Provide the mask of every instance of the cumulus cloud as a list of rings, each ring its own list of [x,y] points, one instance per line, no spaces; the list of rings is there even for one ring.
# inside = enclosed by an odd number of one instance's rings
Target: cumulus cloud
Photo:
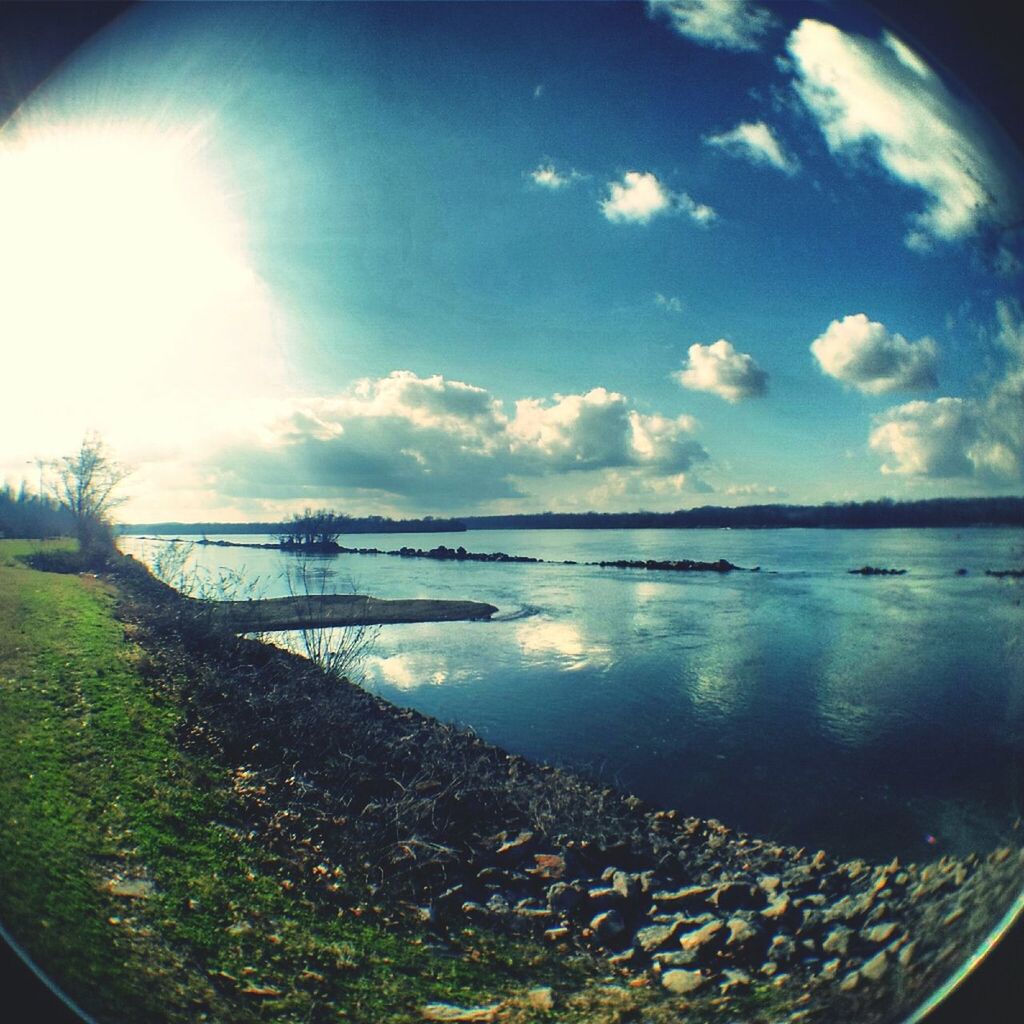
[[[824,373],[869,394],[880,394],[897,391],[927,390],[937,386],[936,368],[937,350],[935,342],[928,336],[912,343],[898,333],[891,332],[881,323],[869,320],[865,314],[859,313],[831,322],[826,331],[812,342],[810,349]]]
[[[973,478],[987,483],[1024,480],[1024,320],[1018,302],[997,303],[998,343],[1005,351],[1007,362],[1003,373],[983,396],[976,398],[942,397],[932,401],[918,401],[895,407],[876,417],[869,439],[870,447],[885,459],[881,472],[920,478]]]
[[[645,224],[658,215],[685,214],[697,223],[706,224],[716,217],[715,211],[709,206],[695,201],[686,193],[676,193],[667,188],[652,172],[627,171],[621,181],[608,183],[608,195],[600,204],[604,216],[613,223],[636,223]]]
[[[799,161],[793,156],[785,151],[771,127],[762,121],[756,122],[742,122],[728,132],[705,137],[704,141],[708,145],[720,148],[731,155],[745,159],[752,163],[771,166],[788,175],[794,175],[799,169]]]
[[[603,469],[630,466],[645,466],[664,472],[684,472],[693,462],[707,459],[706,451],[691,437],[696,425],[692,417],[682,416],[672,419],[656,415],[644,415],[630,408],[624,395],[601,388],[595,388],[583,395],[554,396],[553,400],[525,399],[516,402],[516,413],[508,428],[514,452],[527,463],[559,471]]]
[[[582,176],[576,170],[564,171],[559,171],[552,162],[539,164],[530,174],[531,179],[539,186],[552,190],[560,190],[572,184]]]
[[[209,467],[218,488],[234,497],[314,500],[343,495],[376,496],[416,508],[458,509],[497,499],[521,497],[528,482],[561,473],[626,468],[648,477],[678,474],[709,456],[694,438],[697,423],[687,416],[672,418],[635,411],[623,395],[599,387],[585,393],[516,401],[514,416],[507,416],[503,404],[482,388],[439,376],[420,377],[408,371],[397,371],[381,379],[361,381],[341,396],[303,400],[271,426],[261,439],[239,443],[217,455]]]
[[[775,24],[775,20],[766,9],[748,0],[648,0],[648,9],[652,16],[664,16],[676,32],[702,45],[735,51],[751,51],[759,49],[768,30]]]
[[[887,32],[878,41],[847,33],[830,25],[807,18],[791,34],[787,43],[796,77],[795,90],[817,122],[832,153],[873,158],[895,179],[925,193],[926,207],[914,216],[904,242],[913,250],[925,251],[936,241],[953,241],[974,234],[984,222],[1011,223],[1019,218],[1022,207],[1019,185],[1006,169],[1007,155],[997,151],[997,146],[977,117],[947,90],[935,73],[911,49]]]
[[[745,398],[764,396],[767,392],[768,375],[754,360],[750,355],[738,352],[728,340],[721,339],[710,345],[693,344],[688,348],[688,360],[681,370],[675,372],[672,376],[684,388],[713,393],[733,403]]]

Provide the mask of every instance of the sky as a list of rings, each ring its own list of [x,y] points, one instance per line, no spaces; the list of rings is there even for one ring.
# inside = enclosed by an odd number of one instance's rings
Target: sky
[[[1024,173],[1019,155],[965,92],[859,4],[675,0],[647,3],[160,4],[129,9],[52,74],[0,131],[0,340],[0,479],[38,486],[38,461],[70,452],[93,430],[131,467],[125,521],[268,519],[320,504],[358,515],[617,510],[998,494],[1024,492]]]

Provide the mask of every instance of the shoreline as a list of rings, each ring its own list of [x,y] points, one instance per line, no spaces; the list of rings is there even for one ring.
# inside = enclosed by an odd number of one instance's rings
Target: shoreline
[[[417,712],[399,709],[349,683],[326,677],[303,658],[250,641],[221,642],[188,636],[188,626],[178,642],[215,644],[218,699],[199,699],[195,726],[235,769],[235,792],[264,840],[327,877],[357,861],[366,865],[369,898],[402,904],[443,938],[469,927],[535,939],[567,955],[579,952],[602,957],[627,986],[690,999],[733,998],[744,992],[771,992],[812,1020],[883,1020],[907,1014],[972,956],[1019,892],[1024,863],[1020,836],[994,850],[922,864],[838,862],[822,850],[810,852],[735,832],[715,819],[689,818],[565,771],[527,761]],[[162,587],[139,566],[130,589],[138,595]],[[263,683],[257,693],[250,683],[257,666]],[[139,621],[152,620],[144,599]]]

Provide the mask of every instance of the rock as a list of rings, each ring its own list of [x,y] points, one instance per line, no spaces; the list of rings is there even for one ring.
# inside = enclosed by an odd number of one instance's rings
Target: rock
[[[686,995],[698,989],[705,983],[705,979],[699,970],[692,970],[674,969],[662,973],[661,983],[664,988],[675,995]]]
[[[615,909],[610,909],[597,914],[591,921],[589,927],[598,941],[605,944],[621,935],[625,928],[625,924],[619,911]]]
[[[627,967],[635,962],[639,955],[636,949],[631,946],[621,952],[609,957],[608,958],[608,963],[616,967]]]
[[[576,886],[563,882],[556,882],[547,890],[547,897],[548,903],[552,910],[558,912],[568,912],[578,905],[583,898],[583,894]]]
[[[858,986],[860,979],[860,974],[858,970],[854,970],[847,974],[839,984],[840,991],[847,992],[854,990]]]
[[[766,918],[773,921],[780,920],[789,913],[792,905],[789,895],[785,891],[772,899],[767,907],[760,911],[761,915]]]
[[[751,945],[762,934],[755,926],[740,916],[729,919],[726,925],[729,930],[729,935],[726,941],[726,947],[741,948]]]
[[[759,969],[759,973],[766,977],[770,978],[778,972],[779,968],[777,964],[770,961],[765,961]]]
[[[529,846],[534,842],[534,833],[529,831],[522,831],[515,838],[501,843],[495,852],[500,861],[507,862],[516,861],[527,852]]]
[[[733,882],[727,882],[718,886],[707,901],[720,910],[732,910],[764,903],[764,893],[755,887],[748,884]]]
[[[533,920],[546,920],[552,916],[552,912],[546,905],[540,904],[538,900],[531,898],[519,900],[513,909],[513,913],[521,918]]]
[[[876,981],[882,978],[887,971],[888,963],[888,955],[886,950],[882,950],[877,954],[863,964],[859,969],[862,976],[872,981]]]
[[[779,887],[781,883],[781,878],[776,875],[761,875],[758,880],[759,887],[769,894],[773,894]]]
[[[665,946],[672,941],[680,927],[679,922],[670,924],[653,925],[639,929],[634,935],[634,943],[646,953],[651,953]]]
[[[501,1003],[486,1007],[471,1008],[467,1009],[444,1003],[431,1003],[422,1008],[421,1015],[424,1020],[443,1022],[465,1022],[465,1024],[487,1024],[496,1020],[498,1012],[502,1007]]]
[[[570,936],[570,930],[568,927],[561,926],[547,929],[543,932],[545,940],[552,942],[562,941]]]
[[[842,898],[824,911],[824,918],[826,922],[837,920],[849,922],[865,914],[871,909],[874,899],[873,894],[868,893],[858,897],[849,895]]]
[[[527,869],[526,873],[541,879],[554,881],[563,878],[566,872],[566,863],[565,858],[557,854],[543,853],[534,855],[534,867]]]
[[[907,944],[899,951],[898,958],[900,965],[904,967],[908,967],[912,961],[918,945],[917,939]]]
[[[682,950],[656,953],[653,958],[655,964],[662,968],[672,968],[688,966],[697,962],[699,953],[695,950],[686,951]]]
[[[542,1011],[550,1011],[554,1009],[554,995],[552,987],[538,987],[529,990],[526,994],[526,998],[528,1003],[531,1008]]]
[[[511,908],[506,898],[500,894],[494,894],[487,900],[486,909],[492,916],[499,917],[507,917],[511,912]]]
[[[824,952],[837,954],[844,957],[848,951],[850,939],[853,934],[853,930],[845,926],[840,925],[833,928],[825,938],[822,944],[822,948]]]
[[[781,963],[791,962],[795,957],[797,951],[795,942],[790,936],[777,934],[772,938],[767,955],[770,960]]]
[[[641,894],[640,879],[638,875],[622,871],[615,871],[611,878],[611,886],[626,902],[631,902]]]
[[[861,937],[867,942],[877,945],[883,944],[890,938],[895,931],[897,927],[896,923],[890,922],[886,922],[862,929],[860,933]]]
[[[155,886],[153,882],[145,879],[116,879],[110,881],[106,887],[109,893],[116,896],[133,899],[145,899],[153,895],[155,891]]]
[[[709,886],[692,885],[673,891],[657,891],[653,893],[651,898],[656,904],[677,907],[684,905],[700,904],[705,903],[714,890]]]
[[[830,981],[834,980],[838,973],[842,961],[838,958],[834,958],[824,964],[817,977],[824,981]]]
[[[596,887],[588,890],[586,896],[589,902],[591,911],[611,909],[623,902],[621,895],[614,888],[608,887]]]
[[[725,969],[723,972],[723,981],[719,987],[724,996],[734,989],[751,985],[751,979],[749,975],[743,971],[735,969]]]
[[[688,951],[692,950],[697,951],[701,950],[715,939],[724,928],[724,923],[720,920],[714,920],[700,928],[683,934],[680,938],[680,945],[682,949]]]

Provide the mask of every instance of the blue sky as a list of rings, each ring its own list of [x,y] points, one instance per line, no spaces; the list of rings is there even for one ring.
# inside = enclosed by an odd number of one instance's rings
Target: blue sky
[[[9,220],[22,225],[0,244],[5,273],[23,299],[0,316],[4,337],[20,340],[11,380],[49,354],[48,416],[41,420],[37,393],[7,396],[1,471],[16,479],[29,461],[73,448],[85,430],[98,429],[137,470],[126,518],[259,518],[314,503],[387,514],[646,508],[1020,492],[1024,475],[1024,317],[1021,312],[1021,163],[956,90],[858,5],[680,0],[649,4],[143,5],[107,28],[42,88],[0,135],[0,176]]]

